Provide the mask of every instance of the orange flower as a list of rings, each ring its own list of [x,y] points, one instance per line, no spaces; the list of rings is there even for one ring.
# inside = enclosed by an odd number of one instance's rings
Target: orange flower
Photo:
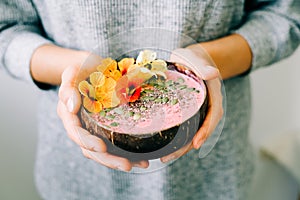
[[[92,113],[96,113],[100,112],[103,108],[101,103],[98,101],[97,100],[88,98],[89,97],[84,97],[83,100],[83,104],[86,109],[90,112]]]
[[[102,106],[100,102],[95,99],[95,91],[94,87],[87,82],[88,81],[83,81],[79,83],[79,89],[80,93],[84,96],[83,99],[83,105],[89,112],[96,113],[101,111],[102,110]]]
[[[153,76],[153,75],[150,71],[150,70],[144,67],[140,67],[133,70],[132,70],[125,75],[120,78],[117,82],[116,89],[117,97],[119,98],[121,103],[125,103],[132,102],[136,101],[139,97],[141,92],[141,88],[143,84]]]
[[[97,72],[90,74],[89,81],[82,81],[79,85],[79,90],[83,97],[83,106],[90,112],[95,113],[99,112],[104,108],[114,107],[121,103],[134,102],[139,99],[142,88],[151,78],[155,78],[159,79],[161,77],[166,78],[165,71],[167,71],[167,65],[165,61],[156,59],[156,52],[146,50],[140,52],[135,62],[134,58],[125,58],[118,62],[109,57],[102,60],[100,65],[97,68]]]
[[[115,92],[116,82],[113,78],[107,78],[100,72],[95,72],[90,75],[89,79],[91,83],[90,85],[87,81],[83,81],[79,83],[79,89],[80,93],[84,96],[83,101],[83,106],[90,112],[95,113],[99,112],[104,108],[114,107],[118,105],[120,101],[119,100]]]
[[[133,58],[123,58],[122,60],[118,62],[118,66],[122,74],[123,75],[127,73],[129,68],[133,66],[135,61]]]
[[[120,71],[117,68],[117,62],[111,58],[106,58],[102,60],[100,65],[97,68],[97,70],[103,73],[106,77],[110,77],[117,81],[122,75]]]
[[[120,102],[120,101],[117,97],[115,90],[116,85],[116,81],[112,78],[106,78],[105,81],[104,85],[101,87],[97,87],[96,90],[96,98],[99,102],[100,101],[104,108],[108,108],[117,106]]]

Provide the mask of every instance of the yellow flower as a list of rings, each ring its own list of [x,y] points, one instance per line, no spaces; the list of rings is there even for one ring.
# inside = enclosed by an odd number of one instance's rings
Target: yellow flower
[[[167,63],[162,60],[156,59],[156,52],[145,50],[140,52],[135,62],[134,58],[125,58],[118,62],[109,57],[102,60],[100,65],[97,68],[97,72],[93,72],[89,77],[89,82],[85,80],[79,83],[79,90],[83,97],[83,105],[89,112],[96,113],[105,108],[115,107],[121,103],[128,102],[133,102],[139,99],[143,84],[153,78],[166,78],[165,71],[167,71]]]
[[[102,60],[100,65],[97,68],[98,71],[103,73],[106,77],[110,77],[117,81],[122,75],[120,71],[117,68],[117,62],[111,58],[106,58]]]
[[[158,75],[163,77],[166,78],[166,76],[164,72],[167,71],[167,64],[164,60],[156,59],[156,52],[154,52],[149,50],[145,50],[140,52],[136,60],[137,65],[143,66],[147,68],[156,76]],[[131,70],[130,68],[129,72]]]
[[[96,95],[95,95],[97,100],[100,101],[104,108],[108,108],[117,106],[120,102],[120,101],[117,97],[115,90],[116,85],[116,81],[112,78],[108,77],[110,78],[106,78],[105,81],[104,85],[101,87],[97,87],[96,90]]]
[[[102,104],[98,101],[94,99],[91,99],[87,97],[84,97],[83,100],[83,104],[86,110],[87,109],[89,112],[94,113],[98,113],[103,109]]]
[[[79,89],[80,93],[84,96],[83,101],[83,106],[90,112],[95,113],[99,112],[104,108],[108,108],[117,106],[120,102],[115,93],[116,81],[112,78],[106,78],[103,73],[99,72],[94,72],[89,76],[90,83],[86,82],[88,81],[83,81],[79,83]]]
[[[102,110],[102,106],[100,102],[95,99],[95,90],[93,86],[86,81],[81,81],[79,84],[79,90],[80,92],[83,96],[83,105],[87,111],[94,113],[100,112]]]
[[[164,72],[168,71],[167,70],[167,63],[165,61],[157,59],[157,60],[152,61],[151,63],[151,67],[150,71],[155,74],[158,75],[159,75],[165,78],[166,80],[166,76]]]
[[[143,50],[145,51],[141,51],[138,56],[136,60],[136,63],[139,65],[145,65],[155,60],[157,55],[156,56],[156,52],[148,50]]]
[[[122,75],[126,74],[129,70],[134,64],[134,62],[135,62],[133,58],[123,58],[122,60],[118,62],[118,66],[122,74]]]

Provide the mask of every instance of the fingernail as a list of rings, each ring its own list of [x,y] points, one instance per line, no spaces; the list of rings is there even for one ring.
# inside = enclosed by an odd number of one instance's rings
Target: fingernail
[[[213,73],[217,72],[217,68],[212,66],[208,66],[210,65],[204,67],[204,68],[207,73]]]
[[[204,69],[205,69],[207,73],[212,74],[214,76],[218,76],[219,74],[219,72],[217,68],[213,66],[208,65],[208,66],[205,67]]]
[[[67,102],[67,108],[69,112],[72,112],[74,109],[74,104],[73,99],[74,98],[70,97]]]

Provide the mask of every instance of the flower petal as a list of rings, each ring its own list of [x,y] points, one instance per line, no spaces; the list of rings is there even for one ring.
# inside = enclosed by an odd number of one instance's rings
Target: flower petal
[[[141,51],[138,56],[136,60],[136,63],[139,65],[144,65],[156,59],[157,54],[156,53],[156,52],[149,50],[143,50],[145,51]]]
[[[128,101],[127,99],[126,88],[128,88],[128,76],[126,75],[124,76],[122,76],[117,82],[116,89],[115,87],[116,94],[118,98],[119,100],[120,98],[120,103],[123,104],[127,103]]]
[[[164,72],[160,71],[152,71],[153,73],[164,78],[165,80],[167,78],[166,74]]]
[[[135,61],[133,58],[123,58],[122,60],[118,62],[118,66],[122,74],[122,75],[126,74],[130,66],[131,68],[132,64],[133,66]]]
[[[167,63],[163,60],[157,59],[159,60],[155,60],[151,62],[151,71],[160,71],[164,72],[167,71]]]
[[[102,102],[101,102],[104,108],[109,108],[114,107],[118,105],[119,105],[120,101],[115,92],[114,90],[113,92],[102,94]]]
[[[93,72],[90,76],[90,81],[93,86],[101,86],[103,85],[105,81],[105,77],[102,72]]]
[[[95,95],[95,91],[92,85],[91,85],[86,81],[81,81],[78,86],[78,88],[81,94],[86,97],[92,97],[92,99]]]
[[[83,101],[83,105],[85,109],[92,113],[97,113],[101,111],[102,110],[102,106],[101,103],[96,100],[93,100],[87,97],[84,97]]]
[[[104,87],[106,92],[109,92],[114,91],[114,90],[116,86],[116,81],[112,78],[108,77],[110,78],[106,78],[105,81],[104,85],[102,86]]]
[[[140,67],[135,69],[127,73],[128,81],[130,83],[132,83],[137,87],[141,86],[144,82],[150,79],[155,74],[153,73],[148,69],[144,67]]]
[[[141,89],[143,88],[139,87],[137,88],[136,88],[134,92],[129,98],[129,102],[134,102],[139,99],[141,93]]]
[[[95,94],[96,92],[95,98],[101,102],[102,102],[103,96],[104,95],[107,93],[109,93],[115,91],[116,83],[116,81],[112,78],[108,77],[110,78],[105,78],[105,80],[104,84],[100,87],[96,87],[95,90]]]
[[[133,70],[137,68],[142,67],[136,64],[133,65],[132,65],[128,68],[127,73],[128,73]]]
[[[109,57],[107,58],[106,58],[102,60],[100,65],[97,68],[97,70],[103,73],[108,69],[111,70],[117,70],[117,62],[111,58]]]
[[[106,71],[105,74],[106,72],[106,77],[110,77],[117,81],[120,77],[121,78],[122,75],[120,71],[116,70],[112,70],[114,71]]]

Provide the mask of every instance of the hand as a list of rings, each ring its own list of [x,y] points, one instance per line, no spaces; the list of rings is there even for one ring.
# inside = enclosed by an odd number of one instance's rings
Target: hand
[[[176,159],[180,157],[194,148],[199,149],[200,147],[211,134],[217,126],[223,115],[221,84],[219,79],[220,75],[218,69],[214,67],[213,61],[209,57],[199,45],[193,45],[184,49],[183,48],[177,49],[173,51],[169,61],[179,63],[190,67],[194,71],[196,75],[206,81],[207,88],[209,101],[208,105],[208,109],[206,117],[202,125],[196,134],[191,142],[177,151],[171,154],[161,158],[161,162],[167,162]]]
[[[145,168],[149,165],[148,161],[142,161],[134,163],[131,163],[128,159],[112,155],[107,152],[106,146],[103,140],[91,134],[86,130],[81,127],[80,121],[77,115],[81,105],[81,97],[77,88],[79,82],[84,79],[93,71],[95,71],[96,64],[95,63],[101,58],[97,56],[90,56],[88,60],[89,64],[85,63],[85,67],[77,66],[72,66],[65,69],[62,75],[62,80],[61,85],[59,91],[59,100],[57,108],[57,112],[63,123],[69,137],[72,140],[80,147],[84,156],[110,168],[117,169],[124,171],[130,171],[133,166],[138,167]]]

